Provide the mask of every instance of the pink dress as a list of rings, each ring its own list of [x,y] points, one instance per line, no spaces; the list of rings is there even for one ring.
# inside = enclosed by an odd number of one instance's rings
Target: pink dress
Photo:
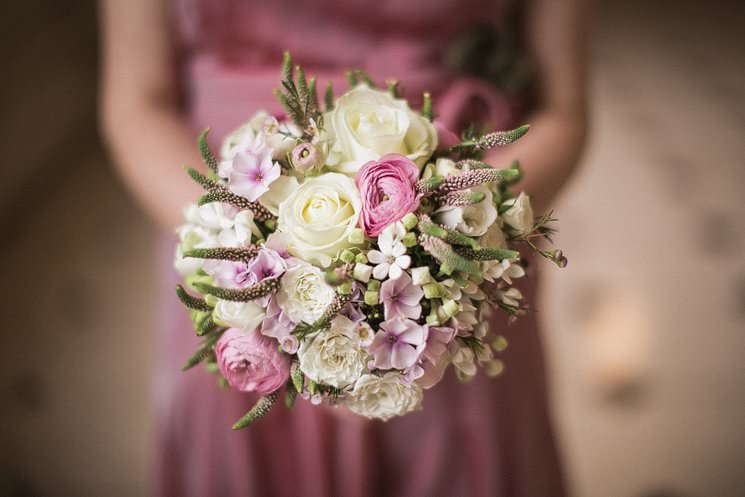
[[[198,343],[185,312],[172,293],[178,278],[171,270],[172,242],[163,250],[163,301],[156,394],[158,414],[158,494],[167,497],[332,497],[466,497],[560,497],[565,495],[547,405],[543,358],[535,317],[529,317],[508,328],[501,313],[492,325],[500,328],[511,344],[503,356],[508,368],[496,380],[481,376],[464,386],[449,372],[441,384],[426,393],[424,410],[386,423],[336,416],[300,400],[292,411],[279,406],[256,425],[236,433],[229,427],[251,407],[254,397],[218,388],[216,377],[197,367],[184,374],[179,369]],[[280,111],[271,91],[278,83],[278,62],[285,48],[322,82],[332,79],[338,95],[346,86],[342,75],[345,68],[362,68],[378,80],[395,77],[412,97],[427,89],[435,95],[438,114],[452,125],[476,101],[482,117],[501,126],[514,119],[515,105],[481,80],[455,78],[444,69],[441,57],[448,43],[470,26],[488,21],[497,26],[506,6],[492,0],[324,0],[320,1],[180,0],[174,4],[175,34],[181,59],[190,120],[196,130],[211,126],[213,139],[219,139],[257,110]],[[531,287],[526,292],[533,302],[535,293]]]

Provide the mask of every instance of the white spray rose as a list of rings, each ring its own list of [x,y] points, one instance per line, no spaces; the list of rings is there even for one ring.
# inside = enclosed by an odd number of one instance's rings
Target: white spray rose
[[[470,189],[471,192],[480,192],[485,194],[485,198],[480,202],[472,205],[456,207],[454,206],[444,206],[437,210],[435,214],[435,219],[440,223],[452,229],[456,229],[462,233],[469,236],[480,236],[485,234],[489,228],[496,222],[498,214],[493,202],[493,196],[491,190],[483,184]]]
[[[292,321],[296,323],[304,322],[308,324],[312,324],[321,317],[335,296],[335,290],[325,282],[324,275],[322,271],[316,267],[301,261],[297,261],[281,276],[280,287],[275,297],[279,306]]]
[[[343,388],[352,384],[366,371],[369,358],[359,334],[355,323],[342,315],[338,315],[333,319],[330,329],[321,331],[309,336],[302,342],[298,351],[299,365],[301,370],[306,376],[314,381],[339,388]]]
[[[423,393],[421,387],[415,383],[404,384],[400,373],[390,372],[380,376],[368,374],[361,377],[356,383],[353,391],[345,400],[345,405],[353,412],[371,419],[380,419],[384,421],[396,416],[401,416],[421,408]]]
[[[307,179],[297,188],[279,206],[278,229],[288,235],[288,250],[290,254],[325,268],[340,251],[351,246],[349,235],[357,228],[361,207],[361,200],[353,181],[347,176],[336,173],[328,173],[316,177]]]
[[[263,134],[266,141],[266,145],[272,149],[272,159],[277,160],[285,159],[287,154],[293,149],[303,132],[295,125],[290,123],[279,123],[276,118],[263,111],[257,113],[247,122],[237,128],[223,141],[221,149],[221,158],[226,161],[233,158],[239,150],[245,150],[254,142],[258,134]]]
[[[218,300],[215,306],[213,314],[214,318],[219,324],[248,331],[253,331],[260,325],[265,316],[265,311],[263,307],[254,302],[235,302],[222,300]]]
[[[327,165],[337,171],[349,174],[355,174],[363,164],[371,160],[376,160],[387,153],[396,153],[407,156],[421,168],[437,147],[437,134],[435,128],[426,118],[411,110],[405,100],[392,98],[388,92],[373,89],[365,85],[360,85],[341,96],[337,101],[333,110],[323,115],[327,133],[322,139],[331,140],[331,145],[327,158]]]
[[[534,222],[534,214],[530,202],[529,196],[521,192],[518,197],[505,201],[505,205],[511,206],[503,215],[503,220],[520,234],[525,234],[531,232]]]
[[[180,242],[177,247],[174,265],[178,272],[184,277],[192,275],[202,267],[204,260],[196,258],[184,258],[183,253],[196,248],[211,248],[219,246],[239,246],[251,242],[251,233],[260,234],[253,221],[253,215],[249,210],[236,213],[237,209],[222,203],[215,202],[199,206],[192,204],[187,207],[184,212],[187,222],[177,230]]]

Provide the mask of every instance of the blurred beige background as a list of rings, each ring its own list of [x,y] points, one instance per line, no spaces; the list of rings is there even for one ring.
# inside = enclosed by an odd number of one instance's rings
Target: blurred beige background
[[[745,214],[745,32],[745,11],[735,1],[714,5],[695,2],[605,0],[596,4],[593,52],[593,132],[583,166],[556,209],[562,221],[558,243],[570,257],[570,268],[560,272],[548,267],[540,311],[545,322],[557,425],[572,489],[577,497],[733,497],[745,495]],[[146,496],[153,430],[150,406],[150,372],[153,362],[156,232],[141,210],[131,203],[97,143],[95,115],[96,69],[94,1],[7,0],[0,15],[0,49],[4,70],[0,100],[3,178],[0,182],[0,227],[4,240],[2,314],[5,323],[0,351],[0,494],[12,496]]]

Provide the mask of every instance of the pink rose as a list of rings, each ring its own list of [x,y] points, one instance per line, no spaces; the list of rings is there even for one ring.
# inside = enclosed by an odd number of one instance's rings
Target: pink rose
[[[278,351],[276,341],[266,337],[257,331],[246,333],[236,328],[231,328],[224,332],[216,344],[215,350],[220,371],[231,387],[244,392],[256,392],[261,395],[270,393],[280,388],[289,379],[290,367],[290,357]]]
[[[361,167],[356,176],[355,183],[360,193],[362,204],[362,209],[360,219],[360,225],[368,237],[376,237],[385,227],[401,219],[408,213],[416,210],[419,205],[420,196],[416,194],[414,186],[418,178],[419,170],[416,164],[406,157],[399,154],[388,154],[375,161],[369,161]]]

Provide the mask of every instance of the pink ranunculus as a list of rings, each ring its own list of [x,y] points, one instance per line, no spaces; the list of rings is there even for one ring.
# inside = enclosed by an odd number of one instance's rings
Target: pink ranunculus
[[[231,387],[244,392],[256,392],[261,395],[269,394],[281,387],[289,379],[290,369],[290,360],[289,356],[278,351],[276,341],[264,336],[257,330],[246,333],[236,328],[231,328],[224,332],[216,344],[215,350],[220,371]]]
[[[416,164],[406,157],[399,154],[388,154],[375,161],[370,161],[363,165],[358,172],[355,179],[355,184],[359,190],[362,202],[362,210],[360,218],[360,225],[368,237],[376,237],[385,227],[401,219],[408,213],[415,211],[419,205],[420,196],[416,192],[414,187],[419,175],[419,170]]]

